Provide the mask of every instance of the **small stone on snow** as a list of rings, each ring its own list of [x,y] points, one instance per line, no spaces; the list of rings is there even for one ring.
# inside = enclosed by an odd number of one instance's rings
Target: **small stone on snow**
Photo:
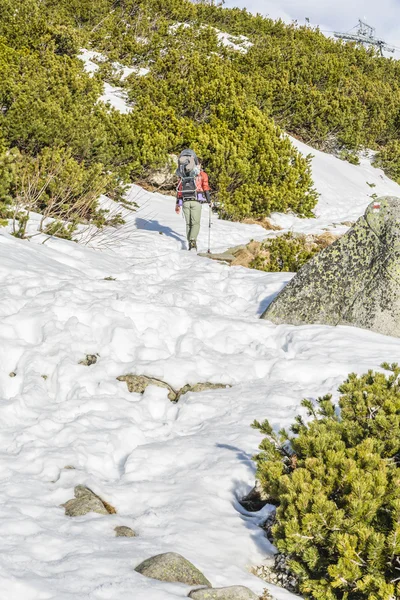
[[[208,589],[193,590],[188,597],[194,600],[258,600],[258,596],[245,586],[232,586],[231,587]]]
[[[116,537],[136,537],[136,535],[134,531],[130,528],[126,526],[117,526],[116,528],[115,526]]]
[[[177,582],[189,585],[202,585],[211,587],[210,583],[200,571],[195,566],[182,556],[174,552],[170,552],[154,556],[146,560],[136,567],[135,571],[147,577],[167,582]]]

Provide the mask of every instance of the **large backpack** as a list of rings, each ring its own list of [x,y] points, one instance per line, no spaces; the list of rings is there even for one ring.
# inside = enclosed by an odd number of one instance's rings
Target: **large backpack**
[[[187,149],[182,151],[178,159],[178,167],[175,174],[180,178],[179,189],[182,194],[182,200],[197,199],[196,187],[196,179],[200,172],[199,160],[196,154],[193,150]]]

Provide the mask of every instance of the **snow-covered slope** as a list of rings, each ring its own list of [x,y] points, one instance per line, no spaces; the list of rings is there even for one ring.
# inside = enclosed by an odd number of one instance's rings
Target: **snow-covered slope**
[[[388,195],[400,196],[400,186],[385,175],[383,171],[372,166],[371,162],[373,155],[372,151],[360,157],[360,165],[353,165],[334,156],[314,149],[291,137],[292,142],[304,156],[312,154],[312,171],[315,187],[320,195],[318,204],[314,212],[318,219],[300,219],[290,215],[274,214],[273,221],[286,229],[292,229],[307,233],[318,232],[324,229],[336,229],[339,233],[345,231],[348,227],[344,223],[355,221],[365,210],[374,197]]]
[[[251,459],[261,438],[250,426],[252,420],[267,418],[278,428],[291,424],[303,397],[313,398],[335,390],[350,371],[362,372],[399,358],[400,340],[352,328],[315,326],[275,326],[257,317],[292,275],[267,274],[238,267],[230,268],[183,251],[184,221],[174,213],[174,199],[132,188],[130,197],[141,205],[137,213],[127,211],[127,223],[114,238],[97,236],[90,241],[94,249],[62,240],[34,237],[31,242],[18,240],[0,229],[0,347],[1,433],[0,466],[0,597],[15,600],[75,600],[82,597],[99,600],[175,600],[187,596],[188,586],[150,581],[133,570],[144,559],[167,550],[179,552],[193,562],[215,586],[243,584],[260,593],[266,585],[250,573],[250,566],[260,564],[272,550],[258,525],[268,513],[268,506],[259,513],[246,513],[238,501],[254,484],[254,466]],[[382,175],[366,165],[355,167],[316,152],[314,176],[322,194],[318,220],[292,220],[288,226],[315,230],[359,215],[370,200],[362,182]],[[163,389],[149,386],[143,396],[129,393],[125,384],[115,378],[128,373],[150,375],[166,381],[174,387],[205,381],[233,386],[218,390],[186,395],[174,406]],[[118,515],[68,518],[59,505],[71,498],[75,484],[86,484],[116,508]],[[268,234],[260,227],[215,221],[212,230],[212,249],[228,247]],[[139,534],[136,538],[115,538],[114,526],[129,525]],[[203,210],[202,250],[208,247],[208,209]],[[378,193],[399,193],[398,186],[383,178]],[[78,364],[88,354],[99,354],[97,363],[89,367]],[[269,586],[276,600],[295,598],[289,593]]]

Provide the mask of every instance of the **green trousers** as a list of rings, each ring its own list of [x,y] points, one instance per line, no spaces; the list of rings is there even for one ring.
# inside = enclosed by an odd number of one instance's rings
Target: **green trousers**
[[[202,207],[200,202],[192,200],[183,202],[183,210],[186,221],[186,227],[187,239],[196,241],[199,233],[201,220],[201,213]]]

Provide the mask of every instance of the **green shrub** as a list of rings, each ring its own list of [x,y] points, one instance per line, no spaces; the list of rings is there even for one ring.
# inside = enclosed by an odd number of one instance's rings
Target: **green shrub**
[[[313,187],[311,171],[311,157],[304,158],[269,118],[256,108],[250,108],[246,110],[237,109],[235,118],[236,122],[235,126],[230,126],[217,119],[212,119],[195,138],[194,145],[208,135],[207,146],[199,144],[200,156],[204,156],[204,162],[211,175],[211,181],[224,215],[232,219],[254,218],[267,216],[274,211],[284,212],[291,210],[302,217],[313,217],[312,210],[316,204],[319,195]]]
[[[361,377],[352,373],[339,389],[340,395],[337,407],[329,395],[318,399],[315,405],[309,400],[304,400],[303,405],[308,412],[308,421],[298,416],[291,430],[292,434],[285,431],[274,432],[268,421],[253,424],[265,435],[256,458],[258,479],[272,502],[277,505],[273,537],[277,549],[287,557],[291,572],[297,576],[302,594],[307,598],[319,600],[393,600],[400,597],[400,367],[384,364],[389,374],[369,372]]]
[[[258,256],[250,263],[250,267],[256,269],[271,272],[296,272],[309,260],[322,249],[315,244],[310,244],[305,235],[295,235],[291,232],[266,240],[262,245]]]
[[[25,211],[17,211],[19,212],[14,211],[13,218],[13,230],[11,234],[17,238],[24,239],[26,235],[26,230],[29,219],[29,213]]]
[[[76,231],[77,223],[65,223],[62,221],[55,221],[50,224],[46,225],[45,230],[44,228],[44,233],[50,236],[54,236],[63,239],[72,240],[72,234]]]
[[[46,217],[59,218],[70,221],[86,222],[97,215],[98,207],[98,197],[105,191],[109,179],[108,175],[103,174],[103,168],[101,164],[86,165],[78,162],[72,157],[70,151],[59,148],[45,148],[37,157],[33,158],[28,155],[21,155],[16,171],[14,202],[18,208],[41,213]]]
[[[103,228],[104,226],[113,227],[117,228],[117,227],[126,223],[122,216],[121,212],[111,212],[107,209],[99,209],[96,214],[92,221],[95,226],[99,228]]]
[[[358,154],[354,152],[347,150],[342,150],[339,155],[340,159],[348,162],[351,164],[355,165],[359,165],[360,164],[360,160]]]
[[[391,140],[387,145],[387,146],[383,148],[376,154],[374,162],[374,166],[378,167],[383,169],[388,176],[398,183],[400,183],[400,140]]]
[[[20,158],[19,152],[15,149],[9,150],[4,149],[2,150],[0,141],[0,218],[10,218],[12,215],[12,211],[13,195],[15,190],[16,178],[16,174]]]

